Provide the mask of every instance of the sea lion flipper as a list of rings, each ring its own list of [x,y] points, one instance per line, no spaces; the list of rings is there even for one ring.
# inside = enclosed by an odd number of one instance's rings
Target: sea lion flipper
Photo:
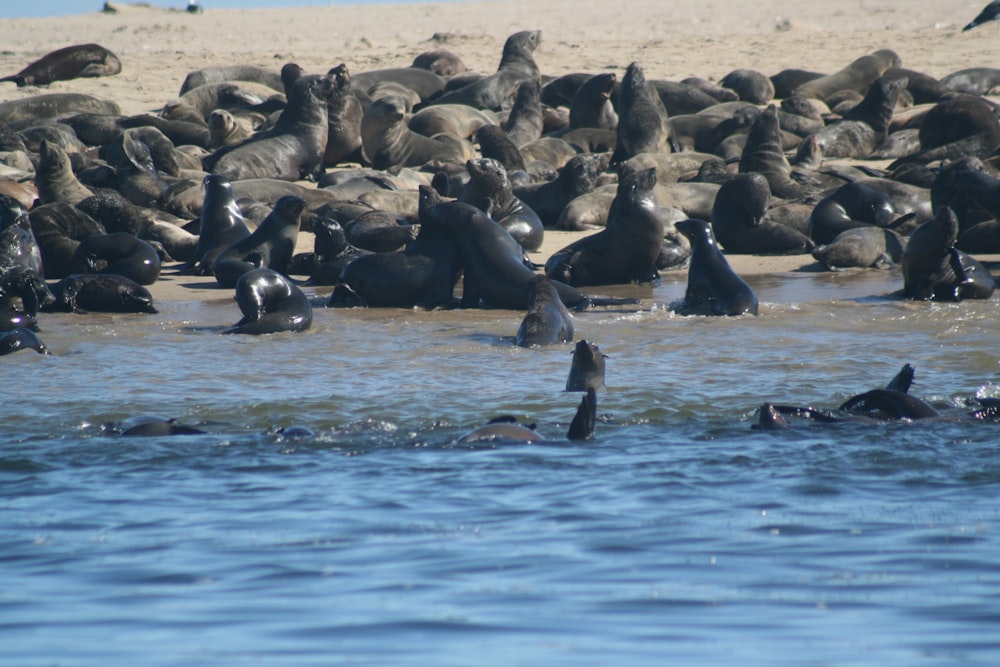
[[[568,440],[583,440],[590,439],[593,435],[596,419],[596,392],[593,387],[589,387],[586,393],[582,398],[568,431],[567,436]]]

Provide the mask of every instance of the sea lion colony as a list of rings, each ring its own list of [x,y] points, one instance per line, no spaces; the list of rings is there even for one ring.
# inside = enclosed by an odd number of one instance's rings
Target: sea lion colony
[[[990,298],[994,278],[971,255],[1000,252],[997,106],[984,95],[1000,80],[1000,70],[974,67],[938,79],[907,69],[889,48],[863,55],[836,72],[735,70],[716,85],[700,78],[677,82],[648,78],[640,63],[632,63],[620,78],[610,73],[542,74],[534,56],[542,35],[529,29],[509,36],[494,74],[469,73],[458,55],[441,48],[417,57],[411,67],[352,73],[345,63],[314,75],[289,62],[278,72],[250,66],[220,66],[192,72],[158,112],[124,117],[112,101],[67,92],[0,103],[3,244],[0,248],[0,305],[6,330],[32,328],[38,312],[53,308],[155,311],[147,289],[161,269],[215,275],[221,287],[232,288],[250,270],[260,284],[277,285],[298,305],[280,317],[294,325],[245,326],[266,313],[248,314],[234,330],[255,333],[304,329],[312,319],[298,285],[336,285],[328,305],[501,307],[528,310],[542,273],[551,280],[543,287],[572,309],[600,303],[574,287],[656,280],[658,271],[692,266],[688,297],[674,308],[683,313],[732,315],[756,312],[756,299],[718,252],[765,254],[810,253],[827,268],[903,266],[902,296],[915,299]],[[64,77],[115,75],[117,58],[96,44],[60,49],[7,79],[21,85]],[[537,249],[545,228],[601,230],[553,255],[542,271],[526,260],[525,249]],[[299,229],[317,233],[314,252],[292,254]],[[568,341],[563,317],[556,331],[540,331],[539,341]],[[713,259],[692,257],[692,248],[708,244]],[[894,160],[885,170],[865,165],[872,158]],[[461,301],[454,293],[464,275]]]

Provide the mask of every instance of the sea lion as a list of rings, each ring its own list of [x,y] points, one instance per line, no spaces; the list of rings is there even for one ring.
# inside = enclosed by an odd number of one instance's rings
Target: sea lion
[[[719,242],[728,254],[799,254],[811,251],[814,245],[808,237],[789,226],[765,220],[770,200],[770,192],[767,179],[759,173],[739,173],[721,186],[716,196],[711,215],[712,227]]]
[[[758,299],[748,284],[733,271],[716,241],[710,224],[704,220],[690,219],[675,223],[676,228],[690,240],[692,248],[685,296],[676,311],[684,315],[732,316],[758,313]]]
[[[482,157],[495,159],[501,163],[508,172],[525,171],[526,167],[524,157],[516,145],[511,141],[502,128],[497,125],[483,125],[476,131],[475,138],[480,147],[480,153]]]
[[[317,75],[307,75],[296,81],[286,107],[272,129],[258,133],[240,145],[216,152],[204,160],[206,170],[223,175],[232,180],[255,178],[275,178],[289,180],[313,178],[321,171],[328,139],[328,119],[326,99],[332,84],[331,78]]]
[[[251,137],[257,129],[249,118],[239,117],[224,109],[217,109],[212,111],[207,120],[209,135],[209,143],[208,148],[215,149],[239,145]]]
[[[473,147],[459,137],[444,132],[432,138],[418,134],[409,128],[405,119],[406,113],[403,101],[394,95],[374,101],[362,117],[361,128],[362,145],[365,157],[376,169],[387,170],[393,167],[417,167],[432,161],[461,162],[474,156]]]
[[[739,162],[739,173],[757,172],[766,179],[771,193],[780,198],[798,198],[810,190],[792,178],[792,168],[785,155],[782,147],[777,107],[769,105],[753,122],[747,137]]]
[[[168,419],[151,415],[143,415],[130,418],[119,424],[106,424],[105,429],[118,433],[124,437],[157,437],[179,435],[187,435],[204,434],[202,430],[179,423],[173,418]]]
[[[598,233],[579,240],[551,255],[545,266],[545,272],[549,277],[575,286],[617,284],[635,282],[655,282],[659,279],[656,264],[664,238],[664,221],[659,211],[653,189],[656,184],[656,169],[650,168],[642,171],[626,172],[621,176],[615,197],[610,207],[606,228]]]
[[[419,226],[411,224],[401,217],[395,214],[379,210],[374,210],[358,216],[345,227],[346,240],[352,245],[358,248],[375,252],[390,252],[400,250],[414,240],[419,230]]]
[[[821,73],[795,68],[787,68],[769,77],[775,90],[775,98],[784,99],[793,96],[796,89],[801,86],[811,81],[824,77],[825,75]]]
[[[515,417],[505,415],[490,420],[487,424],[468,433],[457,440],[457,444],[463,444],[487,442],[533,442],[542,440],[541,436],[535,431],[536,424],[523,425],[517,422]]]
[[[883,76],[873,83],[866,96],[839,121],[829,124],[815,134],[823,154],[829,158],[868,157],[886,138],[891,118],[901,92],[905,87],[908,79]]]
[[[40,146],[39,161],[35,174],[34,183],[38,190],[40,203],[45,204],[60,202],[73,205],[93,195],[93,192],[78,180],[72,169],[69,157],[64,149],[56,144],[44,140]]]
[[[569,110],[569,120],[571,128],[579,128],[590,127],[615,131],[618,123],[618,116],[611,101],[611,93],[617,83],[617,77],[614,71],[595,75],[586,80],[577,90],[570,101]]]
[[[39,277],[44,276],[43,262],[40,248],[32,230],[31,223],[26,207],[20,202],[12,197],[0,193],[0,278],[10,270],[19,268],[34,271]]]
[[[83,270],[77,263],[74,256],[77,247],[82,240],[92,235],[107,233],[103,226],[85,213],[62,201],[34,207],[29,213],[32,230],[41,252],[45,277],[52,279],[61,278]]]
[[[161,262],[156,249],[148,243],[126,232],[114,232],[114,233],[90,236],[82,240],[75,251],[75,259],[80,265],[85,266],[90,273],[107,273],[121,275],[144,285],[154,284],[160,275]]]
[[[481,78],[467,85],[443,94],[434,101],[435,104],[465,104],[477,108],[498,111],[513,97],[519,85],[526,80],[538,79],[540,75],[538,67],[534,60],[533,55],[541,40],[541,30],[530,30],[515,33],[509,36],[505,42],[500,63],[495,73]]]
[[[6,332],[0,333],[0,357],[21,350],[32,349],[41,354],[48,354],[48,349],[35,332],[30,329],[24,328],[17,328]]]
[[[836,236],[847,229],[869,225],[884,227],[889,225],[895,213],[891,200],[883,193],[862,183],[855,182],[846,184],[824,198],[814,207],[809,219],[809,236],[818,245],[830,244]]]
[[[308,275],[309,279],[306,284],[313,285],[336,285],[345,267],[354,260],[368,252],[355,247],[348,242],[343,228],[336,220],[325,217],[319,217],[313,220],[312,227],[315,236],[313,253],[295,254],[289,268],[289,275]]]
[[[958,236],[958,221],[953,211],[947,207],[941,207],[935,217],[920,226],[911,234],[904,250],[901,263],[904,282],[903,294],[907,299],[924,300],[958,301],[971,298],[988,299],[994,291],[994,280],[985,267],[975,259],[954,247]]]
[[[445,88],[446,80],[442,77],[432,72],[422,68],[406,67],[377,69],[355,73],[352,78],[352,84],[356,91],[369,91],[378,84],[384,82],[392,82],[402,85],[418,94],[423,102],[427,103],[437,98]]]
[[[616,139],[616,145],[610,164],[615,165],[643,152],[669,152],[667,149],[672,143],[666,109],[658,96],[653,93],[647,84],[643,69],[634,61],[628,67],[622,81],[618,109],[619,118]]]
[[[516,344],[520,347],[534,347],[572,341],[574,331],[572,317],[562,302],[556,289],[546,276],[538,275],[532,278],[528,312],[522,320],[516,335]]]
[[[0,119],[9,124],[14,124],[26,121],[36,121],[81,113],[120,115],[121,111],[117,103],[78,93],[53,93],[0,102]]]
[[[280,93],[285,91],[280,73],[272,69],[253,65],[235,65],[213,66],[189,72],[185,78],[178,94],[180,96],[202,85],[238,81],[251,82],[265,85]]]
[[[837,410],[879,420],[922,419],[936,417],[940,414],[924,401],[901,391],[888,389],[875,389],[855,396],[842,404]]]
[[[418,54],[412,62],[411,67],[428,70],[446,79],[466,71],[467,67],[460,57],[448,49],[438,48]]]
[[[598,345],[585,340],[581,340],[576,343],[572,357],[571,366],[564,391],[585,391],[589,389],[600,390],[605,388],[606,355],[602,353]]]
[[[989,3],[967,24],[962,28],[962,32],[970,30],[980,25],[990,22],[1000,20],[1000,0],[994,0]]]
[[[596,420],[596,408],[597,404],[595,387],[587,387],[568,430],[567,435],[567,439],[572,441],[589,439],[593,436]]]
[[[112,274],[74,274],[64,278],[52,286],[52,291],[57,300],[44,310],[75,312],[79,311],[145,313],[155,314],[158,312],[153,304],[153,297],[146,288],[127,278]]]
[[[774,84],[767,76],[754,70],[746,69],[736,69],[724,76],[719,82],[722,87],[735,91],[739,100],[759,105],[768,104],[775,96]]]
[[[305,200],[295,195],[286,195],[277,201],[271,214],[247,237],[237,241],[220,252],[212,264],[212,272],[222,287],[234,287],[240,275],[252,269],[269,268],[280,273],[286,273],[293,254],[301,222],[301,217],[306,205]]]
[[[19,87],[30,85],[47,85],[55,81],[69,80],[80,77],[93,77],[112,76],[121,72],[122,64],[116,55],[104,47],[93,43],[64,47],[49,53],[38,60],[33,62],[16,74],[0,78],[0,81],[12,81]]]
[[[514,101],[506,120],[504,128],[512,142],[519,147],[536,140],[542,136],[543,126],[543,120],[540,99],[540,82],[536,79],[530,79],[521,83],[517,88]]]
[[[492,112],[484,111],[463,104],[440,104],[425,107],[416,112],[408,119],[407,124],[410,129],[417,133],[427,137],[432,137],[438,134],[445,133],[468,139],[476,135],[480,128],[487,125],[496,126],[498,121]]]
[[[681,84],[693,87],[706,94],[719,102],[726,102],[735,101],[740,98],[735,91],[719,85],[701,77],[688,77],[680,81]]]
[[[940,102],[923,115],[920,122],[920,151],[895,161],[888,168],[892,170],[907,162],[927,163],[944,159],[952,160],[970,156],[985,158],[994,152],[1000,145],[1000,123],[995,115],[992,104],[980,98],[971,96],[961,96],[955,99]]]
[[[973,95],[987,95],[995,88],[1000,87],[1000,69],[989,67],[975,67],[956,71],[941,78],[940,83],[952,90]]]
[[[842,231],[829,243],[815,247],[812,251],[812,256],[829,270],[839,270],[849,268],[872,268],[886,269],[891,268],[901,260],[905,241],[900,235],[889,229],[867,225]]]
[[[823,100],[840,91],[847,90],[863,93],[890,68],[899,66],[901,62],[898,54],[888,49],[882,49],[861,57],[855,60],[847,66],[836,73],[820,77],[806,82],[794,89],[794,94]]]
[[[289,331],[297,332],[305,330],[311,326],[313,317],[311,304],[301,289],[280,273],[268,268],[257,268],[243,273],[236,282],[234,296],[244,317],[238,323],[222,332],[226,334],[247,334],[258,335]]]
[[[282,109],[286,106],[286,96],[265,85],[248,82],[223,82],[205,84],[188,91],[173,101],[165,105],[161,111],[162,117],[173,120],[182,120],[204,124],[212,110],[221,108],[229,110],[256,110],[266,114]]]
[[[544,227],[553,227],[566,205],[575,198],[593,190],[598,177],[608,166],[608,155],[582,154],[573,157],[559,171],[555,180],[512,188],[515,196],[537,213]]]
[[[504,228],[529,252],[539,250],[544,237],[543,224],[537,213],[514,195],[511,184],[506,171],[501,163],[489,158],[478,158],[465,163],[471,178],[460,194],[459,201],[471,204],[483,211]]]
[[[361,120],[364,113],[362,104],[353,88],[351,76],[345,64],[341,64],[328,71],[327,75],[333,81],[326,97],[328,124],[328,135],[323,162],[324,166],[334,166],[344,161],[362,162]]]

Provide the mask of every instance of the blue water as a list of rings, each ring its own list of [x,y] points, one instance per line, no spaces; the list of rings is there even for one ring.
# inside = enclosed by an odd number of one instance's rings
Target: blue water
[[[18,0],[7,0],[0,4],[0,18],[29,18],[52,17],[98,12],[103,6],[103,0],[36,0],[32,2],[25,2]],[[335,2],[328,0],[197,0],[197,4],[207,11],[214,9],[240,9],[312,6],[323,7],[366,4],[375,4],[381,0],[345,0],[341,2]],[[145,4],[164,9],[186,9],[189,0],[142,0]],[[409,2],[417,2],[421,0],[393,0],[393,4],[405,4]],[[121,0],[118,4],[132,4],[133,0]]]
[[[3,665],[386,664],[427,665],[1000,665],[1000,424],[963,420],[966,398],[1000,393],[996,324],[1000,303],[922,304],[882,298],[900,283],[899,273],[795,274],[752,278],[762,304],[759,318],[680,318],[663,307],[683,292],[683,271],[653,290],[619,288],[644,299],[642,310],[597,310],[576,316],[577,337],[597,341],[608,356],[608,390],[599,395],[597,432],[592,442],[568,443],[562,437],[580,397],[563,391],[571,345],[524,351],[511,343],[522,314],[508,311],[329,310],[318,307],[311,331],[255,338],[217,335],[240,317],[227,291],[208,292],[208,300],[161,303],[158,316],[42,315],[41,327],[53,356],[17,353],[0,364],[5,399],[0,408],[0,661]],[[830,407],[889,380],[906,361],[918,368],[914,392],[950,418],[919,423],[800,425],[776,433],[751,430],[755,409],[763,400]],[[458,436],[500,413],[536,422],[546,441],[530,444],[458,445]],[[104,424],[152,413],[206,429],[197,437],[125,438],[102,429]],[[312,429],[316,436],[290,440],[275,431],[296,424]]]

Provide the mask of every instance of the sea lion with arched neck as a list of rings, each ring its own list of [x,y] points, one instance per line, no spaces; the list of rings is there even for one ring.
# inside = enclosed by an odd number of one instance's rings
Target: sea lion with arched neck
[[[435,104],[464,104],[478,108],[499,111],[515,94],[518,87],[523,81],[540,78],[540,72],[532,54],[541,42],[541,30],[530,30],[515,33],[507,38],[498,69],[495,73],[481,78],[457,89],[443,94],[434,101]]]
[[[305,330],[311,326],[313,317],[311,304],[301,289],[284,276],[271,269],[261,268],[248,271],[241,275],[235,285],[235,298],[244,317],[238,323],[222,332],[226,334],[245,334],[260,335],[288,331],[297,332]]]
[[[645,152],[670,152],[672,141],[666,108],[647,83],[643,69],[634,61],[628,67],[622,81],[618,105],[618,120],[616,146],[610,163],[614,165]]]
[[[692,249],[684,298],[677,310],[684,315],[733,316],[758,313],[758,299],[748,284],[733,271],[716,241],[710,224],[704,220],[690,219],[675,223],[676,228],[690,240]]]
[[[915,300],[959,301],[963,299],[989,299],[995,288],[994,279],[982,264],[967,254],[955,248],[958,235],[958,221],[951,208],[941,207],[934,218],[921,225],[910,235],[902,257],[902,269],[904,282],[903,293],[905,298]]]
[[[251,269],[262,268],[269,268],[285,274],[292,257],[300,228],[302,213],[305,209],[305,201],[296,195],[286,195],[277,201],[272,211],[250,236],[236,242],[220,252],[212,264],[212,271],[220,285],[224,287],[234,287],[240,275]]]
[[[466,166],[471,178],[463,188],[458,199],[463,202],[471,204],[483,211],[509,232],[525,250],[532,252],[540,249],[544,236],[543,224],[537,213],[514,195],[506,170],[500,162],[489,158],[479,158],[467,161]]]
[[[179,268],[181,272],[197,275],[210,275],[212,265],[220,252],[251,235],[234,195],[232,183],[226,177],[216,174],[210,174],[203,179],[204,193],[204,201],[200,217],[200,229],[197,244],[193,256]]]

